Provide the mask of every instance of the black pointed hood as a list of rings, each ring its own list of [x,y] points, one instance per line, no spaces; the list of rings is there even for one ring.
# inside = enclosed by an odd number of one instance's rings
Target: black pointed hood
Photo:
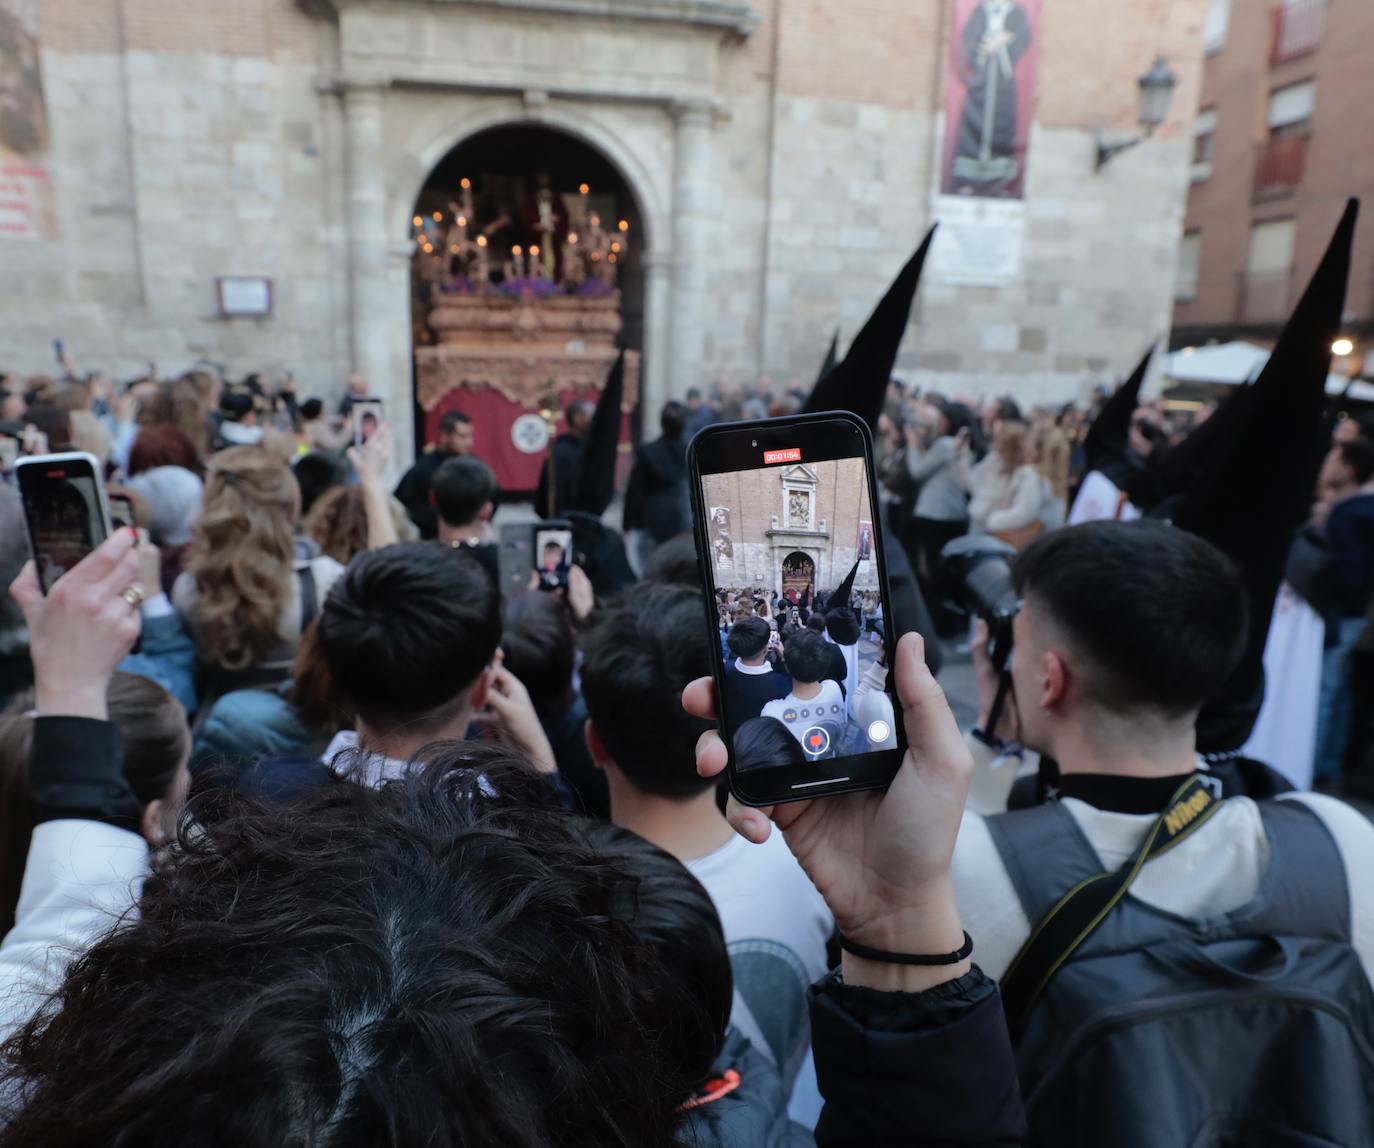
[[[824,361],[817,376],[815,387],[819,387],[821,383],[837,366],[838,358],[839,328],[837,328],[833,336]]]
[[[851,412],[863,418],[875,433],[896,358],[909,321],[923,266],[936,230],[933,225],[916,252],[903,268],[850,346],[844,360],[819,380],[804,408],[807,413],[837,410]]]
[[[1135,369],[1107,400],[1090,427],[1084,442],[1086,464],[1085,472],[1101,468],[1107,462],[1126,453],[1132,417],[1140,404],[1140,393],[1157,345],[1157,340],[1149,345]]]
[[[1240,567],[1249,593],[1251,619],[1246,654],[1239,669],[1204,710],[1198,724],[1200,752],[1216,754],[1237,750],[1249,736],[1264,696],[1263,651],[1293,532],[1307,519],[1326,444],[1326,384],[1331,362],[1331,345],[1340,333],[1359,201],[1351,199],[1324,256],[1246,400],[1244,418],[1228,419],[1211,443],[1208,462],[1174,509],[1173,523],[1214,543]]]
[[[1149,513],[1154,517],[1171,520],[1179,503],[1199,481],[1206,481],[1217,458],[1218,445],[1232,440],[1234,436],[1243,435],[1252,397],[1253,384],[1247,382],[1236,389],[1205,422],[1195,428],[1179,443],[1168,451],[1157,471],[1160,501]]]
[[[831,605],[848,607],[854,583],[859,569],[859,562],[856,561],[844,579],[837,586],[828,600]]]
[[[625,353],[622,349],[618,356],[600,396],[583,445],[576,490],[575,509],[598,516],[606,510],[614,496],[620,433],[623,421],[622,408],[624,389]]]

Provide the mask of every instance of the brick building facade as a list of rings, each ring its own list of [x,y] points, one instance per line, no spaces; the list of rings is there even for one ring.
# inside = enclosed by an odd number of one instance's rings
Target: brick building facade
[[[105,0],[0,0],[36,8],[51,142],[48,158],[56,226],[49,237],[0,242],[0,364],[29,373],[51,368],[50,339],[65,336],[80,366],[179,371],[204,358],[234,373],[294,371],[304,393],[336,394],[348,370],[362,370],[396,411],[408,409],[411,397],[410,267],[413,211],[424,183],[453,147],[489,128],[532,123],[569,135],[600,155],[625,179],[641,219],[643,390],[650,422],[661,401],[720,375],[810,380],[836,327],[845,344],[941,208],[938,196],[954,21],[970,0],[614,0]],[[1168,321],[1186,187],[1206,0],[1017,0],[1039,8],[1023,197],[1008,265],[990,281],[969,280],[964,254],[979,254],[981,219],[964,226],[965,251],[937,249],[899,368],[908,377],[958,393],[1014,392],[1029,401],[1069,398],[1125,370]],[[1097,142],[1136,129],[1136,77],[1162,56],[1180,80],[1169,119],[1146,144],[1094,171]],[[217,277],[265,277],[273,282],[270,318],[223,318],[216,304]]]
[[[856,560],[862,559],[854,585],[858,590],[877,589],[877,562],[872,556],[872,512],[861,458],[777,467],[771,469],[702,476],[704,503],[710,515],[717,588],[734,589],[753,587],[782,591],[789,584],[804,585],[809,577],[813,592],[830,590],[847,575]]]
[[[1274,336],[1318,262],[1349,195],[1374,198],[1374,151],[1368,146],[1370,119],[1369,47],[1374,43],[1374,4],[1319,0],[1211,0],[1208,48],[1195,131],[1194,162],[1176,294],[1173,340],[1175,347],[1240,337],[1264,343]],[[1357,344],[1374,339],[1374,231],[1365,225],[1358,233],[1347,302],[1348,333]]]

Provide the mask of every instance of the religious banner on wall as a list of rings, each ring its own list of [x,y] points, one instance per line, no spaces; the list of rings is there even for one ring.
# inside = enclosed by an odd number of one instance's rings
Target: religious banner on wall
[[[1020,274],[1025,217],[1023,200],[1035,95],[1042,0],[949,0],[953,7],[941,172],[933,214],[940,225],[931,254],[931,274],[946,282],[998,285],[1013,281]]]
[[[1022,199],[1035,92],[1041,0],[952,0],[955,9],[946,108],[942,194],[1008,199]]]
[[[709,508],[711,521],[710,538],[712,550],[715,556],[715,565],[721,569],[733,569],[734,563],[733,544],[731,534],[731,512],[729,507],[717,506]]]
[[[51,239],[56,233],[52,189],[49,171],[49,129],[42,82],[39,25],[40,0],[0,0],[0,239]]]

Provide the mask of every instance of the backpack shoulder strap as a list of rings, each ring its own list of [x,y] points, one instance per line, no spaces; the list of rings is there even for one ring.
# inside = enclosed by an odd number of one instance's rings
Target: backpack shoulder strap
[[[1271,800],[1257,803],[1270,850],[1269,863],[1262,877],[1253,913],[1242,907],[1237,914],[1249,925],[1265,922],[1276,931],[1314,937],[1328,937],[1348,941],[1352,938],[1351,897],[1344,861],[1331,832],[1319,814],[1300,800]]]
[[[1018,1039],[1036,1002],[1059,968],[1067,963],[1121,901],[1144,865],[1191,835],[1213,817],[1222,804],[1215,779],[1194,772],[1178,789],[1146,834],[1135,854],[1117,870],[1092,872],[1063,893],[1045,915],[1030,918],[1037,923],[1001,978],[1002,997],[1013,1040]]]
[[[301,615],[300,629],[303,634],[318,614],[318,590],[311,564],[307,563],[297,570],[298,592],[300,597]]]
[[[987,827],[1027,917],[1033,923],[1043,918],[1065,892],[1084,879],[1102,871],[1102,863],[1071,813],[1056,800],[996,815],[986,818]]]

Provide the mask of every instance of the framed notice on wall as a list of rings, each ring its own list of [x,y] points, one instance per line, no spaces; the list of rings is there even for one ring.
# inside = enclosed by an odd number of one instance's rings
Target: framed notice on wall
[[[267,317],[272,314],[273,304],[272,279],[259,277],[217,277],[216,282],[218,308],[220,317]]]

